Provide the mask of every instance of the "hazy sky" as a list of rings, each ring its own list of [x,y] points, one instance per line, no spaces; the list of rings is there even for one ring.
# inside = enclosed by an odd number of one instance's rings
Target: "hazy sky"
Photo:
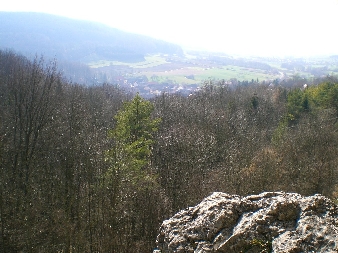
[[[123,30],[146,35],[193,48],[225,52],[231,54],[272,55],[280,56],[287,55],[305,56],[323,54],[338,54],[338,36],[337,32],[338,22],[338,0],[193,0],[94,0],[82,1],[74,0],[9,0],[1,2],[0,11],[30,11],[50,13],[78,19],[93,20]]]

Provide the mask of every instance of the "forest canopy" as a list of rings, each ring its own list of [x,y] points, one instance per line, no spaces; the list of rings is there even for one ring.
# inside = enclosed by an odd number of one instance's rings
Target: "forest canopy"
[[[179,210],[195,204],[214,191],[245,195],[269,191],[297,192],[306,195],[320,193],[336,200],[338,195],[338,130],[337,126],[338,106],[338,80],[332,77],[316,80],[306,86],[298,79],[288,81],[287,85],[282,84],[271,86],[260,84],[231,86],[221,82],[209,82],[198,91],[188,96],[164,93],[150,100],[129,93],[111,84],[87,87],[67,82],[57,71],[56,64],[38,57],[33,61],[9,51],[0,51],[0,252],[149,252],[154,247],[159,225],[163,220]]]

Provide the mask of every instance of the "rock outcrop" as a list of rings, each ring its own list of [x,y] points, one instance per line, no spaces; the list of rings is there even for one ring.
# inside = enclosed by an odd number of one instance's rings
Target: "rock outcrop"
[[[285,253],[308,252],[338,252],[338,208],[332,201],[321,195],[305,197],[295,193],[270,192],[244,197],[219,192],[215,192],[197,205],[181,211],[162,223],[157,240],[158,252],[165,253],[173,252],[177,253],[186,252],[202,253],[213,252],[281,252]]]

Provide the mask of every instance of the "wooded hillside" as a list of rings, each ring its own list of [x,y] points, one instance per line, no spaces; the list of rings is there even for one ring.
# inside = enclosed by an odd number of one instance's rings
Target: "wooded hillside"
[[[9,49],[24,53],[26,55],[31,56],[37,54],[43,54],[51,59],[56,58],[61,61],[65,61],[73,63],[86,63],[99,60],[116,60],[128,62],[142,61],[147,54],[176,54],[181,55],[183,51],[180,46],[145,36],[126,32],[98,23],[88,21],[72,19],[48,14],[23,12],[0,12],[0,32],[1,36],[0,45],[0,49]]]
[[[269,191],[297,192],[304,195],[320,193],[333,199],[337,199],[338,135],[337,121],[338,111],[338,80],[329,77],[305,87],[298,80],[289,80],[288,87],[259,85],[239,86],[230,86],[223,83],[208,83],[198,92],[186,97],[179,94],[163,94],[151,100],[132,95],[110,84],[88,87],[67,83],[56,70],[56,63],[37,58],[33,61],[9,51],[0,51],[0,252],[149,252],[153,249],[159,226],[164,219],[181,209],[195,204],[214,191],[244,195]]]

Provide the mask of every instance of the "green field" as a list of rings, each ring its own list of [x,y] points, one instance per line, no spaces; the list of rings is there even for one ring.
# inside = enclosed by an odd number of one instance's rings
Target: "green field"
[[[140,76],[146,76],[150,82],[164,83],[191,84],[200,84],[207,80],[227,80],[236,79],[239,81],[255,81],[272,80],[280,78],[291,77],[298,75],[302,78],[311,78],[315,76],[308,70],[297,70],[296,66],[305,66],[306,69],[313,68],[322,68],[326,67],[328,71],[322,71],[323,74],[337,74],[338,70],[338,65],[336,61],[328,59],[325,61],[321,59],[302,60],[294,59],[289,60],[285,59],[266,59],[262,58],[256,59],[244,59],[247,61],[253,61],[267,64],[272,67],[273,71],[269,71],[252,67],[243,67],[235,65],[224,65],[210,61],[207,57],[200,57],[196,56],[171,58],[163,55],[150,55],[145,57],[144,61],[134,63],[130,63],[115,61],[98,61],[88,64],[92,68],[98,68],[110,66],[112,70],[116,66],[126,66],[133,70],[127,74],[135,77]],[[291,62],[295,64],[295,69],[282,68],[282,64]]]
[[[109,61],[103,60],[89,63],[89,66],[92,68],[97,68],[115,65],[120,65],[128,66],[132,68],[139,69],[145,68],[149,68],[161,65],[167,63],[167,62],[163,56],[158,55],[154,55],[152,56],[147,56],[145,57],[145,61],[133,63],[122,62],[116,61]]]
[[[277,75],[275,76],[269,74],[265,74],[264,71],[255,69],[251,69],[235,66],[230,65],[220,68],[214,68],[205,70],[204,72],[199,74],[198,77],[200,80],[204,80],[212,78],[216,79],[220,79],[229,80],[235,78],[240,81],[250,80],[255,79],[253,80],[260,79],[258,80],[272,79],[277,78]]]
[[[269,80],[278,78],[278,75],[265,74],[262,70],[242,68],[242,67],[228,65],[224,67],[205,68],[197,67],[190,67],[160,72],[156,71],[140,71],[139,74],[142,75],[146,75],[150,81],[152,76],[157,76],[160,82],[165,81],[169,79],[175,82],[180,83],[186,84],[201,83],[206,80],[212,79],[215,80],[229,80],[235,78],[240,81],[251,81],[252,79],[257,80]],[[194,76],[194,79],[188,79],[187,76]]]

